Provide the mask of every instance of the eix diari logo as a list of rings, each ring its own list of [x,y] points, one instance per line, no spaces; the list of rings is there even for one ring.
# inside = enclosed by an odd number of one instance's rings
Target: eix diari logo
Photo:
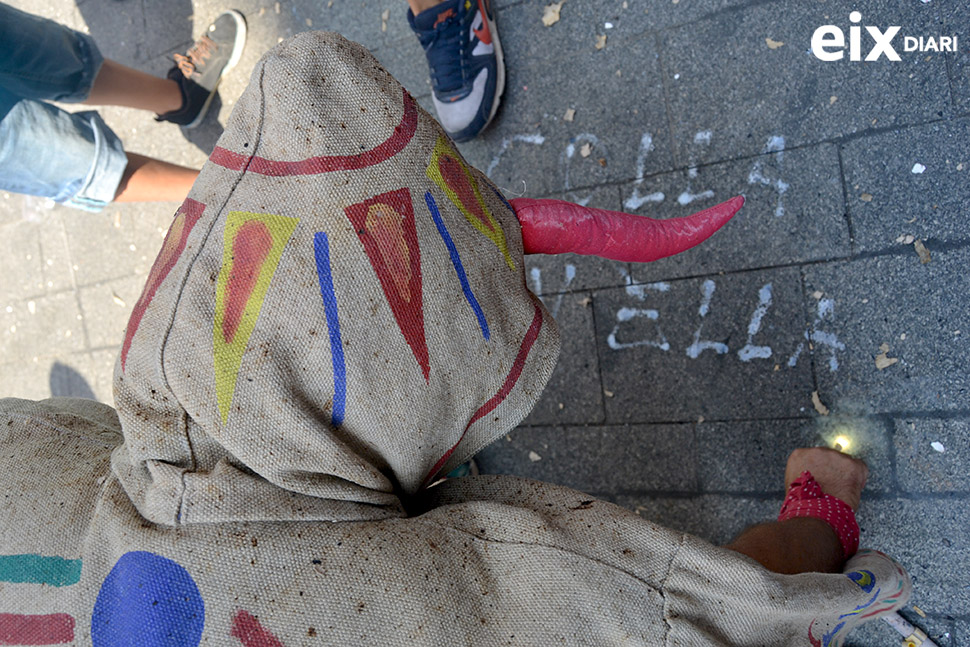
[[[811,51],[821,61],[836,61],[844,58],[846,43],[845,35],[842,29],[835,25],[823,25],[814,31],[811,41]],[[901,26],[891,26],[884,31],[874,26],[864,26],[873,43],[864,60],[875,61],[884,55],[891,61],[901,61],[900,57],[893,45],[893,41],[901,30]],[[903,37],[903,52],[956,52],[958,47],[957,36],[926,37],[907,36]],[[854,11],[849,14],[849,22],[856,23],[849,27],[849,61],[862,61],[862,27],[857,24],[863,19],[860,11]]]

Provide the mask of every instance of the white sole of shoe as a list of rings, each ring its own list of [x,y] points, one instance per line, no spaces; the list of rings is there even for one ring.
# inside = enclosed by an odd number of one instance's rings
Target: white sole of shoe
[[[497,113],[500,103],[501,98],[504,92],[506,75],[504,61],[503,52],[495,23],[487,14],[483,12],[483,19],[487,21],[496,57],[496,66],[497,70],[496,79],[496,91],[492,106],[487,120],[482,130],[486,129]]]
[[[233,51],[214,88],[196,118],[192,122],[182,127],[186,129],[193,129],[199,126],[202,122],[207,114],[208,110],[221,82],[222,78],[238,64],[245,46],[248,35],[247,26],[244,16],[238,10],[229,10],[223,13],[229,14],[233,19],[236,25],[237,31],[237,36]]]

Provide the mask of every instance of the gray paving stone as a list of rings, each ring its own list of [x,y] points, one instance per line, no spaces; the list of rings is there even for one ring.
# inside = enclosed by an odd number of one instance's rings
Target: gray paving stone
[[[0,227],[0,236],[3,240],[7,253],[0,255],[0,271],[5,278],[0,284],[0,297],[4,302],[3,307],[11,307],[15,300],[42,295],[46,290],[45,283],[43,278],[44,264],[40,243],[40,226],[36,223],[21,221],[15,221]]]
[[[52,293],[72,289],[74,285],[74,265],[62,221],[63,217],[77,217],[76,214],[69,214],[67,208],[58,207],[44,222],[35,223],[42,262],[41,266],[42,270],[39,277],[42,282],[47,293]]]
[[[138,11],[120,11],[117,5],[101,2],[89,2],[81,2],[78,7],[84,27],[80,30],[91,34],[103,56],[133,67],[150,57],[150,51],[146,44],[147,35],[143,11],[140,6]],[[180,28],[187,33],[192,25],[185,18],[192,12],[185,13],[185,2],[180,2],[180,7],[173,12],[180,16],[176,29]],[[186,39],[191,42],[192,34]]]
[[[663,32],[661,43],[676,165],[691,165],[758,153],[772,137],[784,137],[789,148],[879,127],[910,124],[944,115],[949,107],[949,83],[944,56],[907,56],[897,63],[883,59],[869,64],[847,61],[821,62],[809,52],[811,36],[817,26],[834,23],[848,31],[850,11],[859,10],[866,25],[906,25],[906,33],[932,33],[938,29],[936,8],[917,3],[887,5],[877,0],[832,0],[823,4],[788,1],[754,5]],[[710,130],[714,134],[710,146],[694,144],[694,132]],[[767,37],[785,45],[772,50],[766,43]]]
[[[143,40],[141,47],[144,61],[167,53],[175,45],[181,45],[185,48],[190,47],[224,9],[211,11],[206,7],[194,12],[192,0],[177,0],[173,2],[157,3],[148,2],[144,4],[143,15],[144,23]],[[81,6],[100,7],[101,12],[117,11],[108,3],[90,2]],[[80,9],[89,24],[92,22],[87,9]]]
[[[970,420],[912,418],[895,420],[894,441],[899,482],[902,489],[909,492],[970,492],[970,475],[965,468],[970,458]]]
[[[914,580],[914,594],[910,604],[916,604],[928,615],[966,615],[970,609],[970,577],[963,566],[970,562],[970,526],[966,522],[966,504],[964,500],[900,498],[868,502],[860,508],[858,517],[864,544],[888,553],[906,568]]]
[[[561,8],[559,21],[547,27],[541,23],[547,1],[524,2],[499,11],[499,28],[503,45],[509,64],[520,67],[539,60],[552,60],[561,65],[572,65],[581,56],[599,53],[595,48],[597,36],[607,35],[607,42],[603,52],[614,46],[613,40],[624,39],[637,33],[624,26],[620,15],[631,17],[644,10],[635,3],[624,11],[620,2],[600,0],[586,0],[578,3],[566,2]],[[570,59],[550,57],[550,52],[569,53]],[[606,29],[605,22],[610,22],[614,25],[612,29]]]
[[[970,619],[965,618],[956,621],[954,624],[953,639],[952,637],[954,647],[961,645],[968,644],[970,641]]]
[[[813,329],[815,365],[819,391],[823,401],[834,411],[846,410],[887,412],[923,409],[942,410],[965,408],[970,381],[965,360],[970,341],[966,324],[970,307],[966,297],[970,283],[965,271],[970,259],[970,249],[934,253],[932,262],[923,266],[914,253],[805,267],[806,293],[821,292],[825,296],[817,302],[818,314]],[[879,371],[875,361],[883,344],[889,344],[888,358],[897,358],[899,362]]]
[[[604,388],[616,394],[606,401],[608,422],[667,422],[696,420],[700,415],[709,420],[810,416],[812,384],[811,369],[806,357],[790,363],[790,356],[797,347],[805,329],[800,280],[797,268],[787,268],[730,275],[705,280],[695,279],[632,286],[594,293],[597,334]]]
[[[966,206],[970,200],[970,118],[911,128],[858,139],[844,145],[842,151],[848,197],[848,210],[852,223],[856,250],[875,251],[904,245],[899,239],[907,235],[926,241],[967,241],[968,235]],[[925,170],[921,173],[913,173],[919,163]]]
[[[96,399],[104,403],[113,404],[114,400],[113,393],[113,381],[114,369],[121,346],[120,341],[115,349],[96,350],[91,352],[70,357],[73,366],[85,379],[93,392]]]
[[[888,645],[899,644],[903,637],[894,629],[883,620],[868,622],[851,631],[845,643],[845,647],[881,647]],[[923,618],[910,609],[905,609],[902,613],[907,620],[922,630],[940,647],[955,647],[960,644],[953,641],[951,621],[944,617],[933,617]]]
[[[68,361],[49,358],[17,356],[5,353],[1,353],[0,357],[6,360],[17,358],[16,362],[4,362],[0,367],[0,391],[7,397],[13,397],[34,400],[42,400],[51,396],[50,383],[51,366],[58,361]],[[70,354],[64,353],[63,358]]]
[[[52,295],[22,300],[0,311],[0,358],[49,357],[60,351],[74,352],[85,350],[85,332],[75,297],[73,292],[63,292]]]
[[[64,218],[63,222],[72,258],[78,259],[75,264],[79,267],[75,273],[78,286],[91,285],[135,274],[146,276],[160,248],[173,216],[178,208],[178,203],[157,203],[128,208],[121,204],[112,204],[99,214],[90,214],[83,218]]]
[[[0,227],[21,221],[21,205],[23,196],[5,191],[0,192]]]
[[[381,30],[381,14],[390,3],[372,0],[334,0],[333,3],[325,2],[318,3],[319,10],[311,11],[312,3],[286,3],[286,7],[290,7],[292,12],[299,13],[298,22],[295,27],[299,32],[312,28],[305,25],[305,18],[310,16],[313,21],[312,29],[321,29],[337,31],[349,39],[357,42],[368,48],[376,48],[383,44],[383,34]],[[392,21],[403,20],[403,8],[400,14],[388,19],[389,28]],[[391,5],[400,8],[403,3],[395,3]],[[310,13],[319,14],[319,18],[309,15]],[[309,14],[303,17],[303,13]]]
[[[19,362],[0,364],[0,392],[6,397],[15,397],[36,400],[57,396],[88,397],[109,404],[113,403],[113,370],[118,351],[113,349],[91,352],[75,352],[61,351],[55,357],[45,356],[22,357]],[[5,359],[9,355],[0,354]]]
[[[547,427],[520,428],[510,434],[509,439],[496,442],[476,458],[482,471],[488,473],[510,473],[555,483],[593,494],[597,493],[638,490],[654,492],[693,490],[696,486],[692,425],[635,425],[631,426]]]
[[[431,90],[429,72],[424,53],[418,40],[412,33],[398,40],[390,42],[373,52],[378,61],[414,96],[430,95]]]
[[[561,337],[561,351],[558,363],[542,397],[523,424],[532,425],[599,423],[604,419],[603,391],[600,376],[593,319],[592,298],[587,294],[578,293],[566,296],[562,295],[545,297],[544,301],[557,321]]]
[[[378,0],[374,2],[367,2],[367,20],[370,21],[371,12],[376,12],[377,19],[373,27],[381,31],[382,41],[382,47],[394,42],[409,39],[417,46],[418,56],[415,67],[420,68],[424,67],[426,72],[425,59],[417,38],[410,26],[407,19],[407,4],[398,0]],[[387,18],[386,23],[382,20],[383,13],[387,11]]]
[[[130,313],[140,295],[146,280],[145,276],[130,276],[99,284],[78,289],[82,313],[88,332],[90,348],[120,348]]]
[[[887,436],[883,422],[879,420],[819,417],[813,420],[779,420],[708,423],[697,424],[697,453],[699,489],[705,491],[744,493],[760,492],[777,494],[780,498],[784,492],[784,471],[788,456],[795,448],[813,446],[832,446],[832,439],[841,434],[851,436],[854,445],[846,449],[853,455],[866,461],[870,471],[865,493],[884,492],[893,489],[893,473]]]
[[[964,3],[948,3],[940,7],[943,18],[943,29],[941,35],[957,36],[960,43],[959,51],[947,54],[948,67],[951,93],[954,104],[961,113],[965,113],[970,106],[970,8]]]
[[[651,281],[843,257],[850,253],[848,224],[844,216],[843,194],[836,146],[829,144],[761,155],[751,159],[717,164],[696,169],[654,176],[623,186],[622,194],[626,210],[656,218],[685,216],[709,207],[736,195],[745,195],[745,205],[732,221],[710,239],[692,250],[648,264],[634,265],[633,274],[637,281]]]
[[[747,0],[710,0],[704,3],[664,0],[660,2],[642,3],[629,2],[625,10],[620,2],[604,3],[613,11],[605,11],[601,18],[613,22],[614,28],[603,33],[620,35],[641,35],[645,38],[648,33],[720,16],[725,9],[740,7],[751,2]]]
[[[643,495],[620,495],[614,498],[616,503],[635,512],[642,517],[663,526],[698,536],[717,545],[723,545],[730,542],[749,526],[774,519],[781,505],[782,497],[755,498],[725,495],[701,495],[688,498],[658,497]]]

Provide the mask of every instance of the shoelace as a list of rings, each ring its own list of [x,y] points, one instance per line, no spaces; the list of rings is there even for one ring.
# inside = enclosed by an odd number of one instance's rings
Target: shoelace
[[[197,66],[204,63],[206,59],[210,57],[214,49],[219,48],[208,36],[204,36],[188,50],[187,55],[175,54],[174,59],[180,70],[186,78],[190,77],[196,70]]]
[[[432,32],[432,36],[423,43],[432,73],[433,84],[436,91],[447,92],[461,88],[464,80],[462,50],[463,44],[462,40],[463,30],[461,22],[456,18],[449,18]]]

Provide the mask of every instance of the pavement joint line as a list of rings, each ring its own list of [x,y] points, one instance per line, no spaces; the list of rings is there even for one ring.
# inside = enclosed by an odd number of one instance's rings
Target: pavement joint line
[[[777,489],[752,491],[716,490],[694,490],[618,489],[607,492],[600,490],[590,490],[585,492],[597,498],[611,500],[622,497],[636,498],[691,500],[703,496],[712,496],[748,499],[754,501],[768,501],[777,500],[780,506],[785,490],[780,485]],[[957,501],[970,496],[970,492],[958,491],[938,493],[894,491],[875,491],[865,490],[862,495],[862,502],[889,502],[905,498],[910,501],[923,502]]]
[[[883,417],[898,419],[904,418],[908,419],[929,420],[964,420],[970,417],[970,409],[955,409],[953,410],[902,410],[881,412],[867,416],[872,418]]]
[[[894,491],[899,492],[905,491],[900,485],[897,464],[897,451],[894,444],[895,434],[895,421],[891,418],[887,417],[882,420],[882,425],[885,443],[888,449],[887,454],[889,466],[889,481]]]
[[[81,355],[93,353],[98,352],[111,351],[120,352],[119,345],[117,344],[111,344],[113,345],[99,346],[93,346],[89,349],[84,351],[76,351],[71,355]]]
[[[724,7],[685,22],[672,24],[662,27],[658,29],[648,28],[634,34],[630,37],[643,37],[653,33],[658,34],[668,31],[679,29],[712,19],[753,8],[784,2],[784,0],[754,0],[745,4]]]
[[[665,117],[667,127],[668,145],[670,150],[672,163],[676,167],[678,164],[678,148],[675,146],[674,135],[673,113],[671,109],[669,95],[669,90],[665,63],[665,59],[661,45],[659,33],[654,35],[654,44],[658,59],[658,65],[660,69],[660,77],[664,103]],[[647,179],[647,176],[641,174],[640,181]]]
[[[706,168],[730,163],[743,162],[767,156],[815,148],[825,145],[833,145],[840,146],[857,140],[889,133],[901,133],[907,130],[937,124],[945,124],[957,122],[970,117],[970,113],[957,117],[941,117],[916,123],[872,128],[840,136],[785,147],[783,151],[767,151],[724,158],[699,164],[675,165],[671,168],[644,174],[642,179],[635,176],[624,177],[593,184],[570,187],[569,192],[586,191],[609,186],[620,186],[634,182],[639,182],[679,172],[687,172],[691,169],[702,170]],[[536,197],[547,197],[561,194],[564,190],[554,190],[541,193]],[[676,152],[673,146],[673,135],[671,134],[672,155]]]
[[[676,282],[706,278],[722,277],[748,273],[797,268],[801,269],[806,267],[839,263],[846,263],[886,257],[908,258],[914,256],[909,245],[899,245],[893,247],[857,253],[851,256],[841,256],[754,267],[679,276],[658,280],[666,282]],[[658,282],[654,280],[641,282],[635,280],[631,283],[608,284],[594,288],[579,288],[537,293],[540,297],[561,295],[570,296],[589,293],[595,301],[597,291],[610,290],[652,284]],[[930,238],[922,241],[932,246],[932,251],[937,252],[959,251],[970,247],[970,239],[960,239],[956,241],[944,241]]]
[[[901,419],[936,420],[957,420],[962,421],[970,418],[970,409],[958,409],[954,410],[882,411],[857,414],[836,412],[828,416],[809,414],[801,416],[784,416],[741,418],[705,418],[700,424],[696,419],[686,420],[673,419],[661,421],[652,420],[646,422],[628,421],[616,423],[582,423],[576,424],[562,423],[521,425],[517,428],[532,430],[536,429],[583,428],[593,430],[622,427],[643,426],[659,426],[682,425],[756,423],[760,422],[805,421],[816,421],[830,419],[850,418],[864,420],[873,420],[888,423]]]
[[[854,256],[857,251],[857,246],[855,240],[855,232],[849,208],[849,204],[847,184],[848,184],[843,157],[843,145],[839,144],[836,148],[842,192],[843,204],[843,217],[846,223],[849,242],[849,247],[850,255]]]
[[[950,104],[951,108],[956,108],[957,105],[956,96],[953,89],[953,65],[952,60],[953,56],[953,52],[947,52],[944,57],[947,76]]]
[[[808,322],[813,320],[813,314],[807,298],[808,293],[807,282],[803,265],[798,267],[800,289],[803,297],[801,301],[803,321]],[[819,393],[823,390],[819,387],[818,374],[816,363],[816,354],[810,346],[808,355],[809,367],[813,389],[815,393]],[[812,324],[807,324],[805,332],[807,340],[809,332],[812,328]]]
[[[604,424],[607,419],[607,404],[605,400],[605,385],[603,379],[603,354],[602,344],[593,342],[593,348],[597,363],[597,371],[598,401],[600,414],[598,424]],[[596,309],[593,305],[594,294],[591,290],[589,294],[590,319],[593,331],[594,339],[596,336],[597,326]]]
[[[868,137],[881,135],[888,133],[901,133],[904,131],[936,124],[946,124],[960,121],[964,118],[970,116],[970,112],[967,115],[950,117],[944,116],[908,124],[881,126],[877,128],[869,128],[859,131],[838,136],[824,141],[837,144],[844,144]],[[790,149],[785,150],[794,150],[794,148]]]
[[[68,235],[63,220],[59,220],[57,226],[67,252],[67,262],[74,300],[80,317],[79,321],[82,331],[85,349],[90,348],[90,338],[84,309],[81,302],[80,291],[78,288],[74,259]]]
[[[673,419],[661,421],[654,420],[647,422],[627,421],[612,423],[599,423],[567,424],[563,423],[549,424],[521,425],[519,427],[532,429],[539,428],[550,428],[583,427],[592,429],[601,428],[610,428],[640,426],[656,426],[689,425],[724,423],[771,422],[784,421],[806,421],[819,419],[821,417],[811,414],[801,416],[785,416],[742,418],[705,418],[701,424],[695,419],[686,420],[680,419]]]

